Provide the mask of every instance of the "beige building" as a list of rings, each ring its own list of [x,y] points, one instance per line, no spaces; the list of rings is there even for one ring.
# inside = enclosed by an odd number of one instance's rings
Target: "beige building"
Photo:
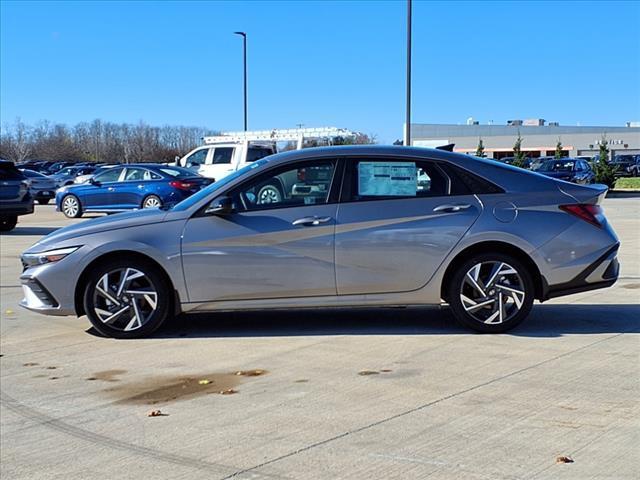
[[[490,158],[501,158],[513,155],[513,147],[519,132],[522,138],[522,151],[530,157],[537,157],[554,155],[557,142],[561,141],[564,155],[573,157],[584,156],[592,157],[598,153],[601,140],[606,138],[612,156],[619,154],[640,154],[640,125],[636,122],[630,122],[625,126],[620,127],[574,126],[561,126],[555,123],[546,124],[542,119],[509,121],[507,125],[481,125],[471,120],[465,125],[429,124],[412,124],[411,133],[411,145],[433,147],[450,144],[454,144],[454,151],[475,154],[480,138],[483,142],[486,156]]]

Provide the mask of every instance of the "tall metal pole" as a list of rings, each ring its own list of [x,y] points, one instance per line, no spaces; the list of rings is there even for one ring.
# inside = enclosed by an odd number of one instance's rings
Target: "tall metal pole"
[[[407,0],[407,54],[406,77],[406,113],[404,139],[403,145],[407,146],[411,146],[411,70],[412,30],[412,0]]]
[[[245,32],[234,32],[234,33],[243,37],[243,55],[244,77],[244,131],[248,131],[248,112],[247,89],[247,36]]]

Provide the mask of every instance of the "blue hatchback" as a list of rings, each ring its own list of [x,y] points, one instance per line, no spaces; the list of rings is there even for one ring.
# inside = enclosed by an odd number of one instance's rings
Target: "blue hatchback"
[[[56,208],[68,217],[73,218],[81,217],[84,212],[104,212],[109,213],[141,208],[151,208],[174,205],[199,190],[211,181],[187,169],[171,166],[152,164],[120,165],[107,169],[95,176],[87,183],[59,188],[56,194]]]

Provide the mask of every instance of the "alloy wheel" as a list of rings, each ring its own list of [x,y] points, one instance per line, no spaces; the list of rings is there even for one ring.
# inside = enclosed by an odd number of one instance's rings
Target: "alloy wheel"
[[[64,214],[69,217],[74,217],[78,214],[79,210],[79,206],[78,202],[75,197],[71,196],[67,196],[64,200],[62,205],[62,209]]]
[[[464,309],[474,320],[487,324],[501,324],[508,321],[517,315],[525,301],[526,293],[524,283],[520,275],[516,269],[507,263],[498,261],[479,262],[466,272],[459,293],[461,302]]]
[[[143,205],[143,208],[157,208],[161,206],[161,202],[159,198],[154,196],[149,196],[151,197],[146,198]]]
[[[136,268],[120,268],[105,273],[96,283],[93,295],[93,309],[98,319],[103,323],[115,329],[127,332],[139,329],[147,323],[155,312],[158,305],[158,294],[153,283],[146,274]]]

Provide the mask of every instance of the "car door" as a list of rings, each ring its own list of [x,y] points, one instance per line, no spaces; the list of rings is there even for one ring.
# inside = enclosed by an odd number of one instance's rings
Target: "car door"
[[[233,160],[235,151],[235,147],[227,147],[217,146],[211,149],[213,151],[209,156],[199,172],[202,175],[217,181],[225,177],[236,170],[236,165],[234,165]]]
[[[78,189],[81,193],[81,200],[85,208],[114,208],[115,201],[114,197],[115,191],[121,177],[125,168],[117,167],[107,169],[94,177],[91,184],[82,185],[82,189]]]
[[[128,166],[125,170],[124,174],[120,182],[116,186],[113,197],[113,201],[122,208],[130,209],[140,207],[145,194],[146,185],[144,179],[146,169],[135,166],[134,167]]]
[[[233,190],[222,194],[231,198],[235,206],[235,212],[224,216],[202,214],[187,221],[183,234],[182,255],[185,280],[190,302],[203,302],[331,295],[336,295],[334,264],[334,235],[338,185],[335,160],[318,160],[288,164],[254,176]],[[283,179],[296,175],[301,168],[323,168],[329,174],[325,183],[304,194],[294,193],[295,184],[286,185]],[[261,195],[265,187],[282,188],[279,198]]]
[[[336,277],[338,295],[365,294],[411,291],[423,287],[431,278],[440,264],[478,217],[481,211],[481,203],[461,185],[454,184],[454,180],[435,162],[421,159],[374,158],[355,158],[347,162],[341,200],[337,217],[335,244]]]

